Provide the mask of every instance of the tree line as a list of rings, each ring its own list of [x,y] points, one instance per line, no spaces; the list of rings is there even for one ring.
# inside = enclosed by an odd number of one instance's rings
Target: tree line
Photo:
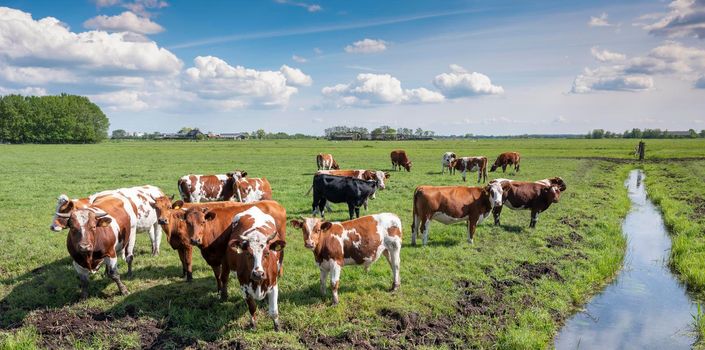
[[[705,130],[701,130],[698,134],[694,129],[690,129],[686,132],[676,132],[658,129],[646,129],[642,130],[638,128],[634,128],[631,130],[627,130],[622,133],[618,133],[607,131],[603,129],[595,129],[588,133],[584,138],[592,139],[615,138],[653,139],[674,138],[705,138]]]
[[[107,132],[109,125],[109,120],[97,105],[93,104],[87,97],[65,94],[54,96],[30,96],[12,95],[0,96],[0,142],[5,143],[97,143],[107,138]]]
[[[324,130],[325,136],[329,138],[333,136],[342,135],[358,134],[359,135],[371,135],[374,137],[384,135],[394,136],[399,135],[405,136],[409,138],[414,137],[434,137],[436,132],[419,128],[415,130],[408,128],[400,128],[396,129],[386,125],[384,125],[374,129],[370,132],[367,128],[361,127],[335,126]]]

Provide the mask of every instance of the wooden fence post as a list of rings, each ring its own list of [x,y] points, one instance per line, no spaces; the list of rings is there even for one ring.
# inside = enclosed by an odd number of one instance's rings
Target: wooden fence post
[[[645,154],[645,143],[642,141],[640,141],[638,146],[638,150],[639,160],[642,161],[644,160]]]

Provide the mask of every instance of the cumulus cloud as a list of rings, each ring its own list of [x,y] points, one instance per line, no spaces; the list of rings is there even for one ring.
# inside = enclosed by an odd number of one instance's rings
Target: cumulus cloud
[[[656,17],[657,21],[650,24],[643,25],[643,28],[656,35],[671,37],[677,37],[692,36],[701,39],[705,38],[705,0],[674,0],[669,5],[670,11],[660,16]]]
[[[289,102],[290,97],[298,91],[281,71],[260,71],[239,66],[233,67],[223,60],[212,56],[199,56],[194,59],[194,67],[188,68],[183,74],[183,88],[196,94],[201,98],[218,102],[220,106],[227,109],[249,107],[255,107],[268,108],[284,106]],[[292,73],[293,69],[288,73]]]
[[[135,0],[131,1],[119,0],[93,0],[97,7],[108,7],[119,6],[127,9],[134,13],[147,18],[151,17],[151,10],[159,9],[164,8],[169,6],[168,2],[161,0]]]
[[[0,48],[0,60],[10,64],[39,67],[45,66],[64,67],[76,67],[89,70],[104,70],[130,72],[167,73],[178,73],[183,64],[175,55],[151,41],[134,40],[135,37],[126,32],[118,33],[109,33],[102,31],[92,31],[77,33],[71,32],[56,18],[48,17],[35,21],[29,13],[0,6]]]
[[[290,67],[286,65],[281,65],[280,71],[286,79],[288,85],[297,86],[310,86],[312,83],[312,78],[308,75],[304,74],[300,69]]]
[[[613,52],[606,50],[601,50],[596,46],[591,48],[591,52],[593,57],[597,60],[601,62],[607,62],[622,61],[626,59],[626,55],[619,53]]]
[[[387,50],[387,43],[383,40],[366,38],[355,42],[350,45],[346,46],[344,50],[349,53],[358,53],[365,54],[381,52]]]
[[[309,60],[304,57],[299,56],[294,54],[293,56],[292,54],[292,60],[298,63],[304,63],[309,62],[307,61]]]
[[[585,93],[602,90],[611,91],[644,91],[653,88],[653,81],[652,77],[646,75],[626,74],[622,69],[609,67],[601,67],[596,69],[585,68],[584,72],[575,78],[571,91],[574,93]]]
[[[378,74],[364,73],[357,75],[356,79],[352,83],[346,84],[339,84],[332,86],[325,87],[321,90],[327,104],[338,108],[349,107],[368,107],[377,105],[392,104],[411,104],[434,103],[442,102],[445,98],[442,94],[424,88],[410,89],[402,89],[400,80],[388,74]]]
[[[286,4],[290,5],[304,8],[309,12],[315,12],[322,11],[322,7],[318,4],[308,3],[290,0],[275,0],[277,3],[282,4]]]
[[[608,22],[608,14],[604,12],[598,17],[591,16],[590,20],[588,22],[588,26],[593,27],[608,27],[613,25]]]
[[[155,34],[164,31],[163,27],[147,18],[138,16],[132,12],[126,11],[119,15],[113,16],[108,16],[102,15],[94,17],[84,22],[84,28],[103,30],[116,32],[127,31],[142,34]]]
[[[27,96],[42,96],[47,95],[46,89],[39,87],[28,87],[17,89],[11,88],[7,88],[0,86],[0,96],[4,95],[17,94]]]
[[[433,83],[447,98],[457,98],[480,95],[502,94],[505,90],[500,86],[493,85],[489,77],[481,73],[475,72],[469,72],[459,65],[453,64],[449,66],[452,72],[439,74],[434,78]]]

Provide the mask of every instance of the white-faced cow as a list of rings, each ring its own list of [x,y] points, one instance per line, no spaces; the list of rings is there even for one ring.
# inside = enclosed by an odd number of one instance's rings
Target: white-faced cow
[[[501,206],[502,194],[502,186],[497,183],[491,183],[484,187],[450,186],[418,186],[414,194],[412,234],[412,245],[416,244],[416,235],[420,229],[423,233],[423,245],[427,244],[431,219],[445,224],[450,224],[462,221],[467,221],[467,228],[468,242],[473,244],[476,226],[484,219],[489,216],[494,207]]]
[[[183,201],[193,203],[215,201],[222,201],[235,200],[234,195],[235,181],[247,177],[247,172],[243,171],[234,171],[226,174],[208,175],[186,175],[181,177],[177,183],[178,189]]]
[[[165,196],[163,192],[157,187],[149,185],[141,186],[104,191],[94,194],[87,198],[69,200],[69,197],[64,194],[60,195],[58,199],[55,214],[50,228],[54,231],[60,231],[65,228],[66,218],[57,214],[65,214],[69,212],[68,203],[73,203],[72,208],[77,209],[86,207],[92,204],[99,198],[117,194],[124,197],[128,200],[130,209],[128,213],[131,220],[130,225],[131,235],[135,236],[137,232],[148,232],[152,245],[152,255],[158,255],[159,253],[161,238],[161,228],[157,221],[157,215],[152,205],[155,203],[155,199]]]
[[[331,154],[323,153],[319,153],[316,158],[318,170],[332,170],[330,169],[338,170],[339,166]]]
[[[478,172],[478,183],[485,181],[487,181],[487,165],[488,161],[486,157],[482,156],[477,156],[475,157],[461,157],[454,160],[451,164],[451,168],[455,170],[461,171],[461,176],[464,182],[466,180],[466,176],[467,172]]]
[[[73,260],[73,266],[79,276],[81,291],[81,298],[88,298],[88,281],[90,275],[97,272],[104,261],[106,266],[106,273],[117,285],[120,293],[124,295],[128,293],[127,289],[121,281],[117,270],[117,257],[119,253],[128,262],[128,276],[132,272],[132,254],[136,237],[131,232],[130,202],[126,198],[118,194],[99,197],[91,204],[82,208],[74,208],[74,203],[70,200],[66,205],[67,213],[59,213],[58,216],[66,219],[65,224],[69,229],[67,237],[67,249]]]
[[[519,172],[520,166],[520,154],[517,152],[506,152],[499,155],[495,162],[491,167],[490,172],[494,172],[497,168],[501,167],[504,174],[508,165],[514,165],[514,172]]]
[[[339,302],[338,293],[340,276],[342,267],[346,265],[361,265],[368,269],[383,254],[391,266],[392,274],[392,292],[400,287],[400,252],[402,244],[402,225],[400,220],[396,215],[389,213],[382,213],[362,217],[354,220],[339,222],[322,221],[316,218],[306,218],[290,221],[294,227],[302,229],[306,248],[312,249],[316,263],[320,269],[320,294],[325,295],[327,277],[330,273],[331,288],[333,293],[333,305]]]
[[[278,279],[282,261],[280,257],[286,244],[284,240],[278,238],[276,220],[256,207],[252,207],[234,216],[232,220],[232,230],[226,255],[227,266],[229,270],[235,271],[243,296],[246,300],[251,317],[251,326],[256,329],[256,301],[268,298],[269,315],[273,320],[275,330],[279,331],[278,306]]]
[[[452,166],[451,165],[453,161],[457,158],[456,154],[453,152],[445,152],[442,158],[442,173],[443,175],[447,167],[449,174],[452,174],[453,170]]]
[[[408,158],[406,152],[403,150],[395,150],[390,153],[391,162],[394,170],[397,171],[397,170],[401,171],[402,166],[409,173],[411,168],[412,163]]]
[[[203,257],[213,270],[222,300],[226,300],[228,296],[227,286],[229,271],[224,259],[232,231],[231,227],[233,217],[238,214],[256,206],[263,212],[273,217],[275,221],[279,240],[286,241],[286,210],[278,203],[274,201],[261,201],[252,203],[236,203],[232,206],[216,208],[191,208],[186,211],[185,218],[188,234],[191,244],[199,248]],[[283,256],[283,251],[279,257],[281,263]],[[282,274],[281,268],[279,274]]]
[[[352,219],[354,214],[359,218],[359,209],[377,189],[377,181],[367,181],[349,177],[336,176],[324,174],[315,175],[312,183],[313,191],[312,216],[319,212],[324,219],[326,202],[339,203],[347,203],[349,211],[349,218]]]
[[[503,189],[503,205],[494,208],[493,213],[495,225],[500,225],[500,217],[503,206],[516,210],[526,209],[531,211],[531,219],[529,227],[534,228],[538,219],[539,214],[549,208],[552,203],[557,203],[560,198],[561,192],[566,190],[566,186],[563,180],[559,177],[552,178],[531,182],[515,181],[507,179],[495,179],[490,183],[496,183],[501,185]]]
[[[264,200],[272,200],[272,190],[269,181],[265,178],[244,178],[240,177],[235,179],[233,188],[234,198],[238,201],[244,203],[249,203]]]

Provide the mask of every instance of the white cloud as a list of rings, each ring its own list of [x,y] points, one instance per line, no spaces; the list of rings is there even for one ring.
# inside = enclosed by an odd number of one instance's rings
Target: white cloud
[[[596,69],[585,68],[584,72],[575,78],[571,92],[576,93],[585,93],[602,90],[611,91],[645,91],[653,88],[653,80],[651,76],[640,74],[626,74],[621,68],[607,67],[601,67]]]
[[[606,50],[599,50],[597,46],[591,48],[591,52],[593,57],[597,60],[601,62],[607,62],[622,61],[626,59],[626,55],[619,53],[613,52]]]
[[[489,77],[481,73],[475,72],[469,73],[462,67],[452,63],[450,73],[442,73],[434,78],[433,83],[447,98],[458,98],[478,95],[499,94],[504,93],[504,89],[500,86],[493,85]]]
[[[643,28],[656,35],[671,37],[676,37],[693,36],[701,39],[705,38],[705,1],[701,0],[674,0],[669,4],[670,12],[657,17],[657,21],[650,24],[643,25]]]
[[[280,71],[260,71],[239,66],[233,67],[221,59],[211,56],[199,56],[194,59],[194,67],[188,68],[183,75],[183,88],[194,93],[204,100],[215,100],[224,108],[228,109],[250,107],[263,107],[267,108],[283,106],[287,105],[290,97],[298,91],[295,87],[287,85],[287,77]]]
[[[84,22],[84,27],[90,29],[94,29],[110,31],[128,31],[141,34],[155,34],[164,31],[163,27],[147,18],[138,16],[131,12],[125,11],[119,15],[113,16],[108,16],[102,15],[94,17]]]
[[[365,73],[357,75],[356,80],[349,84],[339,84],[323,88],[322,93],[325,99],[326,104],[339,108],[348,107],[369,107],[377,105],[392,104],[409,104],[436,103],[444,101],[444,96],[439,93],[424,88],[410,89],[402,89],[400,80],[388,74],[377,74]]]
[[[32,85],[41,85],[49,83],[69,83],[76,82],[77,78],[69,70],[60,68],[32,67],[15,67],[3,65],[0,62],[0,79],[8,82]]]
[[[135,0],[131,1],[117,0],[93,0],[98,8],[105,7],[119,6],[127,9],[134,13],[147,18],[151,17],[150,9],[151,10],[164,8],[169,6],[168,2],[161,0]]]
[[[42,96],[47,95],[47,91],[43,88],[39,87],[28,87],[16,89],[12,88],[7,88],[0,86],[0,96],[4,95],[17,94],[27,96]]]
[[[312,83],[312,78],[308,75],[304,74],[300,69],[290,67],[286,65],[282,65],[280,68],[280,72],[284,75],[288,84],[292,86],[310,86]]]
[[[598,17],[591,16],[591,17],[588,23],[588,26],[593,27],[608,27],[613,25],[608,22],[608,14],[604,12]]]
[[[294,54],[293,56],[292,54],[292,60],[298,63],[304,63],[309,62],[307,61],[309,60],[304,57],[299,56]]]
[[[91,101],[98,104],[111,111],[127,111],[136,112],[145,110],[149,108],[149,104],[143,100],[143,93],[133,90],[120,90],[120,91],[98,94],[88,96]]]
[[[69,67],[90,70],[175,74],[180,70],[182,63],[175,55],[151,41],[134,41],[135,36],[128,33],[109,33],[101,31],[91,31],[78,33],[70,32],[57,18],[49,17],[34,21],[29,13],[0,6],[0,48],[0,61],[6,61],[9,65]]]
[[[304,8],[309,12],[318,12],[323,10],[321,6],[317,4],[308,3],[290,0],[275,0],[277,3],[282,4],[286,4],[290,5]]]
[[[349,53],[360,53],[365,54],[381,52],[387,50],[387,42],[381,40],[377,40],[367,38],[355,42],[350,45],[346,46],[344,50]]]

